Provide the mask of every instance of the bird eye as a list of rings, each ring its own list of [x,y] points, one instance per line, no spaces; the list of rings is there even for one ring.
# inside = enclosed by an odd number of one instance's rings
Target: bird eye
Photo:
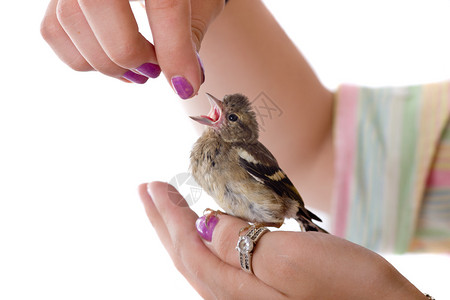
[[[228,120],[233,122],[237,121],[238,117],[236,114],[231,114],[228,116]]]

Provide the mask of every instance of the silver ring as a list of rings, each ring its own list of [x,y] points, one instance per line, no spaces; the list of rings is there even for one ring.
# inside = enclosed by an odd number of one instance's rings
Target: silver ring
[[[252,254],[254,250],[256,243],[260,238],[263,234],[270,231],[268,228],[264,227],[255,228],[253,227],[244,235],[239,237],[237,244],[236,249],[239,253],[240,262],[241,268],[245,271],[249,273],[253,273],[252,266]]]

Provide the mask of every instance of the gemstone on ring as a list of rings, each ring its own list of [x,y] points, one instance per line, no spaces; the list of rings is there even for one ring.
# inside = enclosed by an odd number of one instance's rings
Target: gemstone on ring
[[[249,236],[245,235],[246,236],[241,236],[238,241],[236,248],[240,253],[250,253],[253,249],[254,245],[254,242]]]

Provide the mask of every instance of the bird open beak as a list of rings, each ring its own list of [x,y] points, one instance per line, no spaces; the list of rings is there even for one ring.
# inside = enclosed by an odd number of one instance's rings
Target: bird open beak
[[[222,116],[223,108],[223,102],[215,97],[208,93],[206,93],[207,97],[210,102],[211,106],[210,112],[206,115],[196,116],[190,116],[190,118],[204,125],[216,127],[221,124],[222,120],[223,120]]]

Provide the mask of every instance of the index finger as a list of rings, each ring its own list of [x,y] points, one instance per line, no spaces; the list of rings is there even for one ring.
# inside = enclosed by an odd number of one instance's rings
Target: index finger
[[[126,69],[136,69],[140,72],[149,77],[154,78],[159,75],[160,69],[156,62],[155,52],[152,44],[143,37],[139,30],[130,5],[128,1],[116,0],[78,0],[81,8],[92,30],[103,49],[112,61],[118,65]]]
[[[159,64],[166,77],[171,83],[174,90],[182,99],[187,99],[195,95],[202,81],[202,73],[197,54],[192,38],[191,23],[191,6],[189,0],[146,0],[146,9],[153,37],[156,54]]]

